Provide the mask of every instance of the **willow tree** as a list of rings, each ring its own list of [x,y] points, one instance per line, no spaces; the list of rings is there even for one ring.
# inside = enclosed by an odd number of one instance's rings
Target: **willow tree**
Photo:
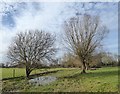
[[[101,46],[102,42],[105,37],[105,36],[108,32],[108,30],[104,24],[102,24],[102,23],[99,16],[92,16],[88,14],[85,14],[82,16],[73,17],[69,19],[66,21],[65,21],[64,25],[65,41],[67,45],[67,48],[77,56],[78,56],[80,61],[82,65],[82,72],[80,73],[86,73],[86,70],[85,72],[87,65],[88,61],[92,55],[96,50],[97,49]]]
[[[50,60],[52,60],[52,56],[54,55],[55,51],[54,44],[55,40],[54,36],[49,33],[48,33],[44,31],[37,31],[39,30],[31,31],[33,30],[26,32],[17,34],[9,48],[8,55],[8,57],[11,61],[16,63],[25,65],[26,71],[26,76],[29,77],[29,76],[32,71],[33,70],[37,67],[38,63],[42,64],[40,63]]]

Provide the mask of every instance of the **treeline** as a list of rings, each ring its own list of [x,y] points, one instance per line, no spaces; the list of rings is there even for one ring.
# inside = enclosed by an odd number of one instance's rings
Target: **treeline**
[[[103,66],[119,66],[118,57],[117,55],[113,55],[112,53],[108,53],[102,52],[103,53],[94,54],[90,60],[88,60],[87,64],[88,68],[101,68]],[[57,63],[51,64],[50,67],[56,67],[71,68],[81,68],[82,66],[80,62],[80,59],[76,56],[73,55],[69,53],[67,54],[66,54],[62,57],[64,58],[59,59],[59,62]]]
[[[82,64],[81,66],[80,59],[78,57],[73,55],[74,54],[67,53],[66,55],[65,53],[63,57],[52,61],[53,62],[49,64],[39,63],[34,63],[34,64],[33,66],[37,68],[81,68]],[[109,53],[101,52],[103,53],[94,54],[90,60],[89,60],[87,64],[88,64],[88,68],[99,68],[103,66],[118,66],[120,65],[118,61],[118,55],[113,54],[115,55],[111,54],[113,53]],[[25,67],[24,64],[20,63],[10,63],[6,62],[8,63],[0,63],[0,67],[5,68],[23,68]]]

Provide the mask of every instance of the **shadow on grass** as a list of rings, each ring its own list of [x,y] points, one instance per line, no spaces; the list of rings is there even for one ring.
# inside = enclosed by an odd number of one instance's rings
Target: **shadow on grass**
[[[57,70],[53,71],[49,71],[41,73],[35,74],[30,75],[29,78],[29,79],[34,78],[36,77],[45,75],[51,73],[55,73],[59,71],[60,70]],[[2,81],[6,80],[10,80],[14,79],[18,80],[17,79],[19,80],[24,79],[27,77],[25,76],[21,76],[19,77],[15,77],[7,78],[3,78]]]
[[[88,75],[86,73],[85,77],[86,75],[89,76],[97,76],[102,77],[100,76],[104,77],[108,76],[107,77],[109,76],[113,76],[118,75],[118,71],[116,70],[110,70],[112,71],[107,71],[95,72],[89,72]]]
[[[61,77],[62,78],[72,78],[85,77],[108,77],[111,76],[109,77],[114,76],[118,75],[118,71],[117,70],[105,71],[99,71],[99,72],[95,70],[92,72],[88,72],[84,74],[78,73],[73,74],[73,75]]]

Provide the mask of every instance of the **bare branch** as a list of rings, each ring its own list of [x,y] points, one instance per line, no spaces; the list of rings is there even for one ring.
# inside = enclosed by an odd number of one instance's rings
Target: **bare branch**
[[[34,64],[41,63],[45,62],[45,60],[51,60],[53,56],[54,55],[56,50],[55,49],[53,46],[55,41],[55,37],[49,33],[47,33],[44,31],[34,30],[36,31],[31,31],[23,33],[21,33],[17,34],[13,42],[14,43],[10,45],[8,55],[9,59],[13,61],[14,62],[19,63],[23,63],[26,67],[27,75],[28,77],[28,73],[29,73],[37,66],[34,66]]]
[[[87,61],[90,57],[96,50],[100,45],[101,47],[101,43],[102,41],[105,37],[105,36],[108,32],[107,28],[100,22],[100,20],[99,16],[92,16],[88,14],[84,14],[82,17],[76,16],[78,17],[74,17],[65,22],[64,28],[65,34],[65,41],[67,44],[68,49],[70,49],[75,55],[79,56],[80,59],[83,64],[84,66],[85,64],[83,63],[86,63],[86,59]]]

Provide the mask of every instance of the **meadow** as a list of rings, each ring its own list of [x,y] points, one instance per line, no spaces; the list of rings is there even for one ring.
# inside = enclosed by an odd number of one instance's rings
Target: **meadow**
[[[57,80],[49,84],[43,86],[43,85],[38,86],[34,86],[30,84],[29,84],[27,79],[20,79],[22,78],[17,79],[3,80],[3,84],[2,89],[4,92],[7,91],[11,91],[28,92],[117,92],[118,90],[118,67],[105,67],[94,70],[88,70],[86,74],[80,74],[80,71],[82,71],[78,68],[60,68],[42,69],[38,69],[32,72],[31,74],[37,73],[41,73],[47,71],[59,70],[55,73],[51,73],[47,74],[44,75],[51,76],[57,77]],[[13,68],[3,68],[2,71],[2,78],[12,77]],[[15,76],[21,77],[19,76],[25,76],[25,69],[15,68],[17,74]]]
[[[19,77],[24,76],[22,77],[26,76],[25,68],[0,68],[1,71],[0,76],[1,74],[0,78],[2,79],[9,78]],[[57,70],[55,69],[48,69],[44,68],[46,69],[36,69],[31,72],[31,76],[33,74],[35,74],[43,72]]]

